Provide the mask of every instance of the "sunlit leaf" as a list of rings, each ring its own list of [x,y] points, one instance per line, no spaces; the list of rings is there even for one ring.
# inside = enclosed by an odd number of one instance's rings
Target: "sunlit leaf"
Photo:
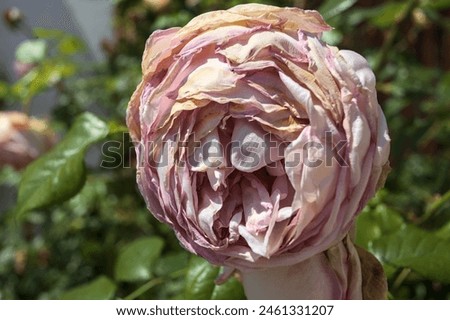
[[[215,287],[214,281],[217,277],[219,273],[219,268],[211,266],[206,260],[197,257],[193,257],[191,260],[186,278],[186,288],[185,293],[186,299],[194,299],[203,300],[210,299]]]
[[[450,221],[447,223],[441,228],[436,232],[436,235],[441,238],[448,240],[450,240]]]
[[[423,5],[437,10],[442,10],[450,8],[450,0],[424,0],[423,3]]]
[[[214,299],[244,299],[245,297],[242,286],[237,279],[233,277],[223,284],[217,286],[214,282],[221,272],[221,268],[213,266],[203,259],[198,257],[192,257],[186,278],[185,297],[187,299],[209,300]]]
[[[6,98],[9,90],[9,87],[7,83],[2,81],[0,81],[0,99],[2,99]]]
[[[184,25],[192,18],[192,14],[184,10],[180,10],[180,11],[169,14],[158,16],[158,18],[154,21],[153,26],[153,28],[158,29],[163,29],[169,27],[176,26],[180,26]]]
[[[19,171],[17,171],[12,167],[7,165],[0,168],[0,185],[5,184],[14,186],[18,184],[20,180],[21,175]]]
[[[58,46],[59,51],[63,54],[67,55],[71,55],[79,52],[83,50],[84,49],[84,45],[82,41],[78,38],[74,36],[70,36],[68,35],[64,37],[63,37],[59,43]]]
[[[398,267],[409,268],[426,277],[435,280],[450,283],[450,241],[442,239],[432,233],[421,230],[413,226],[407,226],[392,234],[386,235],[372,242],[371,247],[371,251],[382,261]]]
[[[322,37],[323,41],[330,45],[337,45],[341,42],[343,38],[343,34],[340,31],[336,30],[332,30],[324,32]]]
[[[156,260],[160,257],[161,251],[164,245],[164,241],[162,239],[155,237],[146,237],[133,241],[122,248],[117,259],[115,267],[115,279],[119,281],[130,281],[128,282],[136,281],[149,280],[153,275],[153,267]]]
[[[240,281],[235,277],[233,276],[224,283],[219,285],[215,285],[215,286],[211,295],[211,300],[242,300],[246,298],[243,287]]]
[[[52,29],[44,28],[36,27],[38,28],[33,28],[33,33],[37,38],[46,39],[56,39],[60,38],[64,36],[64,32],[62,30],[56,29]]]
[[[10,88],[13,95],[19,97],[23,102],[25,104],[29,103],[33,97],[55,85],[63,79],[72,76],[76,71],[76,66],[73,62],[63,61],[56,59],[47,59],[38,66],[29,71],[27,74],[22,77]]]
[[[68,133],[60,143],[52,150],[39,158],[28,166],[24,172],[19,186],[18,195],[17,217],[21,217],[28,211],[60,203],[70,198],[78,192],[84,184],[86,171],[84,161],[84,157],[88,147],[103,138],[108,134],[108,129],[106,124],[101,120],[91,113],[84,113],[78,117]]]
[[[67,300],[105,300],[113,298],[116,290],[116,286],[115,283],[105,276],[100,276],[92,281],[69,290],[64,293],[60,296],[60,299]]]
[[[386,28],[390,27],[402,18],[408,8],[408,2],[387,2],[380,6],[378,10],[376,15],[371,19],[371,23],[380,28]]]
[[[123,124],[116,121],[112,121],[108,123],[109,129],[110,134],[123,133],[128,133],[129,130],[128,127]]]
[[[187,267],[189,260],[189,254],[184,251],[176,253],[171,253],[163,256],[156,262],[155,269],[155,274],[161,276],[169,275],[175,272],[182,270]]]
[[[356,243],[366,249],[369,249],[371,242],[386,235],[396,232],[405,225],[402,217],[392,209],[383,204],[379,204],[374,208],[366,207],[357,219],[356,238]]]
[[[29,83],[24,85],[28,85],[28,94],[31,98],[46,89],[54,85],[60,81],[64,78],[73,75],[76,67],[71,63],[60,62],[54,61],[49,61],[38,68],[36,73]]]

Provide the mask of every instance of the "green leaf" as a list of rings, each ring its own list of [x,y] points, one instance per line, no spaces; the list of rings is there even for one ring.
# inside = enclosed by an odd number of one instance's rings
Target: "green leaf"
[[[108,123],[109,128],[109,132],[110,134],[123,133],[128,133],[129,131],[128,127],[123,124],[113,120]]]
[[[116,286],[115,283],[105,276],[101,276],[90,282],[74,288],[67,291],[60,296],[60,299],[67,300],[105,300],[113,298],[116,290]]]
[[[197,257],[192,257],[189,268],[186,278],[186,286],[185,295],[186,299],[199,300],[206,300],[210,299],[212,294],[214,290],[215,285],[214,281],[217,277],[219,273],[219,268],[211,265],[205,260],[201,258]]]
[[[340,31],[336,30],[331,30],[323,33],[322,40],[328,44],[331,45],[336,45],[340,44],[343,38],[343,34]]]
[[[189,12],[185,10],[180,10],[173,13],[169,13],[164,15],[159,15],[154,22],[152,28],[157,29],[163,29],[168,27],[177,26],[182,26],[186,24],[191,18],[192,20],[192,14]]]
[[[33,28],[33,33],[37,38],[46,39],[56,39],[60,38],[64,36],[64,32],[58,29],[51,29],[36,27],[38,28]]]
[[[78,38],[74,36],[70,35],[66,35],[68,36],[63,37],[59,43],[58,48],[61,53],[65,55],[72,55],[81,51],[84,49],[84,45],[82,41]]]
[[[450,190],[443,195],[438,195],[434,197],[433,201],[428,203],[426,207],[425,212],[421,218],[423,224],[427,219],[432,225],[436,225],[441,226],[445,222],[449,221],[450,210]]]
[[[366,249],[369,249],[371,242],[388,234],[393,233],[404,227],[405,224],[400,214],[383,204],[379,204],[374,208],[366,207],[357,219],[356,238],[356,243]]]
[[[380,28],[389,28],[398,21],[401,20],[404,15],[407,11],[409,6],[407,2],[387,2],[379,7],[378,6],[377,14],[371,19],[371,23]]]
[[[45,207],[60,203],[68,199],[77,194],[84,184],[86,172],[84,161],[85,154],[89,146],[105,137],[108,133],[107,125],[101,120],[91,113],[84,113],[77,118],[69,131],[62,141],[52,150],[39,158],[28,166],[25,170],[19,185],[18,196],[18,206],[16,210],[17,217],[21,218],[28,211]]]
[[[189,261],[188,257],[190,257],[186,251],[181,251],[183,252],[171,253],[163,256],[156,262],[154,270],[155,274],[159,276],[169,276],[173,273],[180,271],[187,267]]]
[[[156,261],[160,256],[164,243],[162,239],[155,237],[145,237],[132,242],[123,247],[119,254],[115,267],[115,279],[119,281],[125,281],[129,282],[147,280],[151,279],[153,275],[153,267]]]
[[[46,60],[37,67],[32,70],[13,85],[13,91],[26,103],[30,101],[36,95],[61,81],[63,78],[67,78],[73,75],[76,71],[76,65],[71,62],[58,61],[50,60]]]
[[[448,240],[450,240],[450,221],[447,223],[442,227],[438,230],[436,231],[436,235],[441,238]]]
[[[15,186],[19,183],[21,176],[19,171],[17,171],[12,167],[8,165],[7,165],[0,168],[0,186],[4,184],[8,185]]]
[[[37,39],[33,40],[26,40],[21,43],[18,47],[16,51],[16,59],[21,62],[26,63],[36,63],[41,61],[45,58],[47,46],[46,41],[41,39]]]
[[[9,86],[6,82],[2,81],[0,81],[0,99],[2,99],[7,98],[9,90]]]
[[[424,0],[423,3],[424,6],[432,8],[438,10],[444,10],[450,8],[450,0]]]
[[[318,10],[322,15],[325,20],[327,20],[338,15],[342,13],[353,6],[357,1],[358,0],[327,0],[322,4]]]
[[[450,283],[450,241],[440,238],[434,234],[425,231],[412,226],[407,226],[392,234],[384,236],[372,242],[371,247],[371,251],[382,261],[398,267],[410,268],[420,274],[428,278],[439,281]]]
[[[242,300],[246,299],[243,287],[239,280],[235,277],[232,277],[224,283],[220,285],[215,285],[210,299],[215,300]]]
[[[195,256],[191,259],[188,272],[186,277],[185,298],[195,300],[226,299],[241,299],[245,298],[244,292],[242,286],[236,278],[229,279],[226,283],[219,285],[215,285],[215,280],[219,275],[221,271],[221,268],[213,266],[203,259]]]

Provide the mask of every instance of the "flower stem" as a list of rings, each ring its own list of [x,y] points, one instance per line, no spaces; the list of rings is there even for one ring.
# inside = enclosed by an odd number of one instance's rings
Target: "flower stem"
[[[407,277],[410,273],[411,271],[412,270],[408,268],[404,268],[400,273],[395,280],[393,284],[393,289],[396,289],[400,287],[403,282]]]
[[[161,277],[152,279],[144,284],[128,295],[123,299],[125,300],[133,300],[137,298],[152,288],[168,279],[174,279],[179,277],[185,274],[186,272],[186,268],[184,268],[179,270],[175,271],[170,274],[165,278]]]
[[[156,278],[149,281],[143,285],[124,298],[124,300],[133,300],[140,296],[155,286],[163,282],[163,279],[161,278]]]

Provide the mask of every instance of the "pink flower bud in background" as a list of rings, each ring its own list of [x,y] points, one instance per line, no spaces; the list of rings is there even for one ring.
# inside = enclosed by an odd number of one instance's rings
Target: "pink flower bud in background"
[[[14,29],[20,26],[20,25],[23,21],[23,15],[19,8],[15,7],[10,7],[3,12],[3,18],[6,25],[12,29]]]
[[[44,121],[28,117],[25,113],[11,111],[9,112],[0,112],[0,168],[6,165],[10,165],[16,169],[22,169],[35,159],[50,149],[56,142],[56,137],[53,131],[48,128],[48,124]]]
[[[159,220],[171,225],[184,248],[214,263],[240,270],[247,296],[251,298],[291,298],[352,299],[363,298],[362,262],[348,235],[358,213],[384,182],[388,166],[389,140],[385,118],[377,101],[374,75],[365,59],[357,53],[329,46],[320,40],[321,33],[331,29],[317,12],[248,3],[223,11],[210,12],[195,18],[184,27],[155,32],[148,39],[142,62],[143,77],[129,104],[127,122],[140,160],[137,170],[137,182],[149,209]],[[283,295],[279,290],[288,288]],[[274,285],[280,288],[271,292]]]
[[[17,78],[21,78],[30,72],[32,69],[36,67],[36,64],[34,63],[27,63],[16,60],[14,62],[13,68]]]

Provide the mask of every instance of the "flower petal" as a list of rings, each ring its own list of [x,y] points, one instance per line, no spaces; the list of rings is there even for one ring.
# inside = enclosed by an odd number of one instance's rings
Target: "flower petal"
[[[261,270],[245,271],[241,273],[245,292],[248,299],[278,300],[298,300],[321,299],[329,300],[336,299],[362,299],[362,293],[361,270],[358,254],[351,241],[347,239],[324,253],[320,253],[306,260],[294,265],[270,268]]]
[[[257,123],[243,119],[236,119],[234,126],[232,137],[233,146],[231,152],[231,162],[235,169],[245,172],[253,172],[269,164],[282,159],[283,155],[277,148],[281,143],[275,138],[263,130]]]

